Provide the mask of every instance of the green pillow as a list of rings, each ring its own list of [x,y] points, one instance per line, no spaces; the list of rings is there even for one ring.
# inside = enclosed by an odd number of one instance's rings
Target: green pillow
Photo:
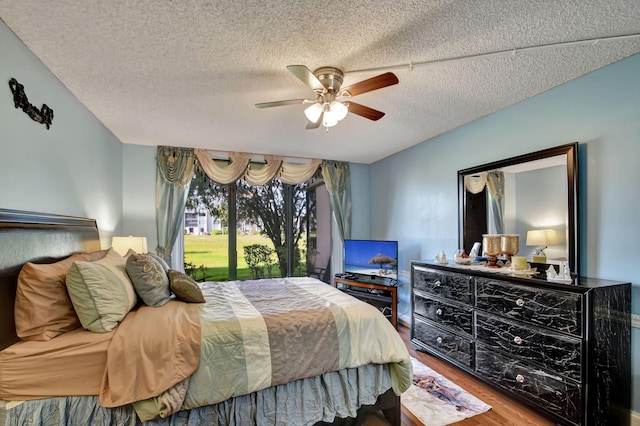
[[[160,307],[167,303],[170,299],[169,280],[161,264],[150,254],[131,254],[126,261],[126,270],[132,282],[136,292],[145,304],[152,307]]]
[[[201,290],[198,284],[184,273],[174,270],[169,270],[168,275],[170,284],[170,288],[177,298],[185,302],[192,303],[205,303],[205,300]]]
[[[76,261],[70,266],[66,279],[66,286],[75,311],[83,327],[88,330],[95,332],[108,332],[113,330],[116,326],[136,304],[137,300],[132,284],[125,271],[125,258],[113,250],[109,250],[105,257],[95,262],[88,262]]]

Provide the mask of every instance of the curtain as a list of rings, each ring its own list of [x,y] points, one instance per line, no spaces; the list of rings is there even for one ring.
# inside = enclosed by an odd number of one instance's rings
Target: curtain
[[[277,175],[283,183],[295,185],[303,183],[313,176],[322,160],[314,159],[307,163],[294,163],[284,162],[283,157],[264,155],[265,163],[262,167],[250,162],[251,155],[244,153],[228,153],[229,161],[217,162],[210,158],[206,151],[201,149],[196,149],[195,154],[201,167],[210,179],[219,184],[228,184],[242,178],[251,185],[261,186],[267,183]]]
[[[473,194],[477,194],[483,191],[487,182],[487,172],[477,173],[479,174],[469,175],[464,176],[464,182],[465,188],[469,193]]]
[[[266,162],[263,167],[259,167],[256,163],[250,163],[244,174],[244,180],[251,185],[258,186],[264,185],[273,179],[277,175],[281,168],[282,164],[282,157],[265,155],[265,160]]]
[[[195,154],[202,169],[213,181],[219,184],[229,184],[234,182],[244,175],[251,158],[249,154],[241,153],[230,153],[228,163],[216,162],[210,158],[206,151],[202,149],[195,149]]]
[[[495,233],[500,234],[504,232],[504,185],[505,185],[504,178],[504,172],[496,170],[494,170],[487,173],[486,180],[486,185],[488,190],[490,210],[494,219]]]
[[[349,164],[345,162],[341,162],[328,160],[322,160],[322,173],[324,181],[328,191],[335,221],[337,225],[342,241],[350,238],[351,216],[351,208],[352,210]]]
[[[193,149],[187,148],[179,148],[159,146],[157,150],[156,206],[156,219],[158,239],[157,253],[167,261],[172,268],[183,271],[183,259],[172,259],[171,253],[176,240],[182,229],[186,199],[188,194],[191,179],[194,173],[195,158]]]
[[[304,183],[311,178],[321,163],[321,160],[315,159],[310,161],[312,162],[302,164],[282,162],[282,165],[280,175],[280,179],[283,183],[292,185]]]

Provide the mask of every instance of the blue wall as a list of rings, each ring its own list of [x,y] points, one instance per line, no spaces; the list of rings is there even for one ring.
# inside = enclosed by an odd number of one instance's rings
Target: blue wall
[[[156,166],[156,146],[149,146],[125,144],[123,150],[123,223],[122,235],[147,236],[149,252],[154,252],[157,245],[157,236],[155,202]]]
[[[640,271],[638,264],[640,241],[640,87],[640,55],[636,55],[606,67],[375,163],[370,166],[370,238],[397,239],[400,243],[399,266],[401,270],[400,313],[407,317],[410,309],[410,260],[433,258],[436,252],[442,249],[451,254],[458,246],[457,170],[575,141],[579,141],[581,245],[580,250],[581,273],[587,276],[628,281],[634,283],[633,313],[640,313]],[[633,329],[633,350],[634,410],[640,412],[640,330]]]
[[[1,20],[0,22],[0,145],[3,151],[0,160],[0,208],[36,211],[95,218],[100,228],[102,247],[110,247],[112,234],[120,231],[122,219],[122,143],[103,126],[32,53]],[[44,125],[31,120],[21,109],[14,108],[13,97],[8,85],[9,78],[15,78],[21,83],[30,102],[39,108],[44,102],[54,110],[53,124],[48,131]]]

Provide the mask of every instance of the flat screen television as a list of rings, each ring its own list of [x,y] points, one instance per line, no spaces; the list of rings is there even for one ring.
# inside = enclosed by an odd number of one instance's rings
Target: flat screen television
[[[354,240],[350,239],[344,241],[344,272],[348,274],[354,274],[374,278],[378,277],[390,279],[398,281],[398,241],[369,240]]]

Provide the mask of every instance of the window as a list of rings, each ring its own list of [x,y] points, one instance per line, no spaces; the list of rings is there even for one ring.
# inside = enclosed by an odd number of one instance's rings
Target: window
[[[287,185],[276,179],[263,186],[253,186],[241,180],[229,185],[219,185],[210,180],[203,171],[198,170],[192,181],[186,207],[184,248],[186,272],[199,281],[218,281],[289,276],[318,275],[320,269],[326,270],[331,242],[323,255],[318,256],[316,245],[310,252],[307,247],[312,240],[315,245],[317,235],[316,202],[318,187],[324,187],[323,182],[317,183],[319,172],[308,182],[298,185]],[[195,216],[208,218],[201,225],[201,235],[192,235],[189,225]],[[321,241],[329,239],[330,232],[326,231]],[[311,223],[314,228],[314,237],[308,231]]]

